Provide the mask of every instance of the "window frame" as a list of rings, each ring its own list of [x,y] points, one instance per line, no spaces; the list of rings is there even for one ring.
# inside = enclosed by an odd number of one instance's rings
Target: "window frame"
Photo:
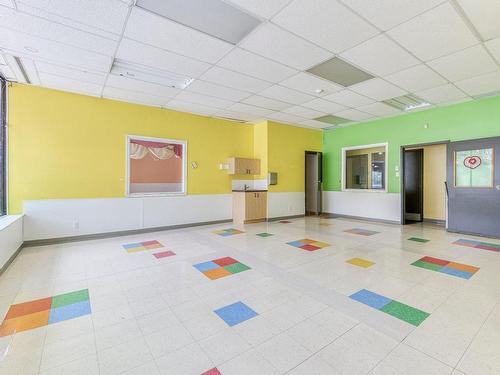
[[[130,198],[151,197],[178,196],[187,196],[187,180],[188,176],[187,171],[187,155],[188,157],[187,141],[185,140],[170,139],[166,138],[153,137],[130,135],[126,135],[125,143],[126,151],[126,167],[125,188],[126,196]],[[182,192],[161,192],[139,193],[130,193],[130,141],[131,139],[154,142],[162,142],[182,145],[182,164]]]
[[[380,193],[388,193],[388,175],[389,167],[388,169],[389,142],[384,143],[370,144],[364,145],[344,147],[341,150],[341,161],[342,165],[341,172],[341,191],[346,192],[357,192]],[[364,149],[375,148],[378,147],[385,147],[385,157],[384,164],[385,166],[384,189],[358,189],[346,188],[347,181],[346,180],[346,172],[347,152],[350,151]],[[371,173],[371,166],[369,166],[369,173]]]
[[[8,158],[7,149],[7,93],[8,81],[0,74],[0,217],[7,215],[8,208],[7,191],[7,156]]]

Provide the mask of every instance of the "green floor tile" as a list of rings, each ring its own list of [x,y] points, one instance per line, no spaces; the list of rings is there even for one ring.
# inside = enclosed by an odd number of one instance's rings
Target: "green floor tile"
[[[396,301],[393,301],[381,308],[381,312],[382,311],[415,326],[419,326],[430,314],[421,310],[412,307],[401,303]]]
[[[426,243],[430,241],[430,240],[414,237],[409,238],[408,240],[421,243]]]
[[[270,233],[260,233],[255,235],[258,235],[256,236],[265,237],[269,237],[274,235]]]
[[[437,271],[444,267],[443,266],[432,263],[425,262],[420,260],[416,261],[417,262],[412,263],[412,265],[430,270],[435,271]]]
[[[225,266],[224,267],[226,270],[234,274],[234,273],[238,273],[249,269],[251,268],[245,265],[246,264],[241,263],[237,262],[239,263],[236,263]]]
[[[64,294],[55,296],[52,297],[52,308],[64,306],[75,303],[88,300],[89,296],[88,289],[78,291]]]

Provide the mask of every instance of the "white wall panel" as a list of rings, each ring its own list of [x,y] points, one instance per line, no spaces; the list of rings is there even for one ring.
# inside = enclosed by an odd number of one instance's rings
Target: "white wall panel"
[[[0,218],[0,267],[1,269],[21,245],[23,241],[23,215],[13,215]]]
[[[301,215],[305,214],[305,192],[272,192],[268,194],[268,218],[274,218],[290,216]]]

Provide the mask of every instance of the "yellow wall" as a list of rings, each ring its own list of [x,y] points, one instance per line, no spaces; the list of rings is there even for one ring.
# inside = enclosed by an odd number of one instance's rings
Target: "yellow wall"
[[[268,187],[270,192],[300,192],[304,191],[305,158],[305,151],[322,151],[323,141],[323,135],[322,131],[290,126],[268,121],[268,172],[278,172],[278,185]]]
[[[76,198],[125,197],[125,136],[128,134],[188,140],[188,194],[210,194],[229,193],[231,189],[231,178],[225,170],[220,170],[218,166],[232,156],[253,157],[253,127],[248,125],[156,108],[73,94],[31,86],[14,84],[9,89],[9,214],[22,213],[22,200]],[[200,167],[192,170],[190,161],[196,161]]]
[[[445,220],[446,210],[446,194],[444,182],[446,179],[446,144],[436,145],[423,147],[424,151],[424,219]]]
[[[268,168],[268,122],[264,120],[264,122],[254,125],[253,129],[254,131],[254,140],[253,138],[254,146],[253,144],[254,152],[254,158],[261,160],[261,172],[260,176],[255,176],[255,178],[263,179],[267,178]]]

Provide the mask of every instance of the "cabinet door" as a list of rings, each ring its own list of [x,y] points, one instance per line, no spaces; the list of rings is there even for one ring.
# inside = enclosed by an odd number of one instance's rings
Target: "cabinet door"
[[[259,175],[260,173],[260,159],[249,159],[249,164],[250,174],[255,175]]]
[[[266,219],[267,217],[267,192],[258,192],[257,195],[257,206],[259,219]]]
[[[245,195],[245,220],[249,221],[254,220],[261,220],[267,218],[267,193],[263,192],[246,192]]]

